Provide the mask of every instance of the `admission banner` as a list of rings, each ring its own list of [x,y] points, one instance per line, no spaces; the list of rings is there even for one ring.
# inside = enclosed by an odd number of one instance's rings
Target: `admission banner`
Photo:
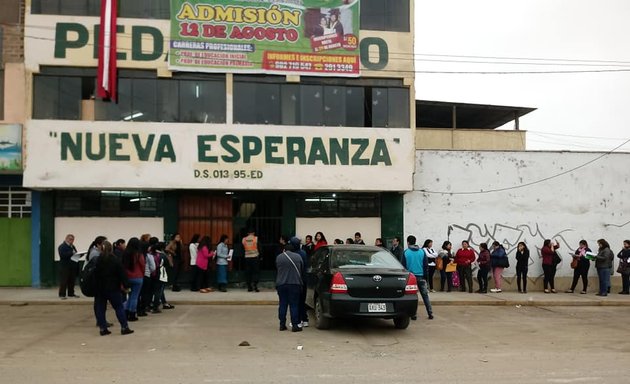
[[[257,1],[197,0],[171,0],[171,34],[169,56],[169,70],[178,71],[291,74],[358,77],[360,68],[359,49],[359,0],[261,0]]]

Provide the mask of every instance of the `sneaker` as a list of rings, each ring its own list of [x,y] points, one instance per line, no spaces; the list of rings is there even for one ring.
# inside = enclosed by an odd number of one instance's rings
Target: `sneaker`
[[[499,292],[499,290],[495,288],[491,289],[490,288],[490,292],[495,293]]]
[[[433,289],[430,289],[429,292],[432,293],[437,292]]]
[[[168,303],[164,303],[166,304],[163,304],[162,308],[165,309],[172,309],[176,308],[172,305]]]
[[[570,289],[569,289],[564,292],[566,293],[574,293],[574,290]]]
[[[302,327],[309,327],[309,322],[307,321],[302,321]]]
[[[297,324],[296,327],[300,327],[299,328],[303,327],[303,323],[301,322]],[[289,323],[289,327],[294,327],[292,323]]]
[[[127,327],[122,329],[121,328],[121,333],[122,335],[126,335],[134,333],[134,331]]]

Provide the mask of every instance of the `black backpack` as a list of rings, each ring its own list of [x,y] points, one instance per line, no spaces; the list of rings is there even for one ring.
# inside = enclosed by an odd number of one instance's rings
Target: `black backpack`
[[[82,292],[84,296],[89,297],[94,297],[96,293],[97,289],[96,272],[96,264],[97,258],[93,258],[87,262],[80,275],[79,285]]]

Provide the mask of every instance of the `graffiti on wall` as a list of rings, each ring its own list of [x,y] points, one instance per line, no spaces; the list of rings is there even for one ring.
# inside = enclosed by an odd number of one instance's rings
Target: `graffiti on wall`
[[[457,249],[461,241],[467,240],[477,251],[480,244],[485,242],[489,245],[496,241],[503,245],[510,260],[510,268],[505,269],[503,274],[510,274],[502,277],[511,284],[516,274],[516,262],[515,257],[518,243],[522,241],[526,244],[530,251],[530,255],[528,277],[535,282],[543,276],[541,258],[541,248],[545,239],[551,239],[559,243],[563,260],[558,266],[558,270],[571,263],[568,253],[577,247],[577,242],[581,239],[566,239],[574,229],[567,228],[554,233],[544,233],[537,223],[533,225],[527,224],[509,225],[497,223],[480,225],[475,223],[470,223],[465,225],[455,224],[449,225],[447,237],[453,244],[453,248]]]

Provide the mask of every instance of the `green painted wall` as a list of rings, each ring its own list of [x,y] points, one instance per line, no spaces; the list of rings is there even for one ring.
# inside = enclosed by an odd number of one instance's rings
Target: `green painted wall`
[[[31,218],[0,218],[0,244],[2,244],[0,251],[0,286],[31,286]]]
[[[381,198],[381,233],[386,244],[391,245],[392,237],[399,236],[404,240],[404,195],[399,193],[382,193]]]

